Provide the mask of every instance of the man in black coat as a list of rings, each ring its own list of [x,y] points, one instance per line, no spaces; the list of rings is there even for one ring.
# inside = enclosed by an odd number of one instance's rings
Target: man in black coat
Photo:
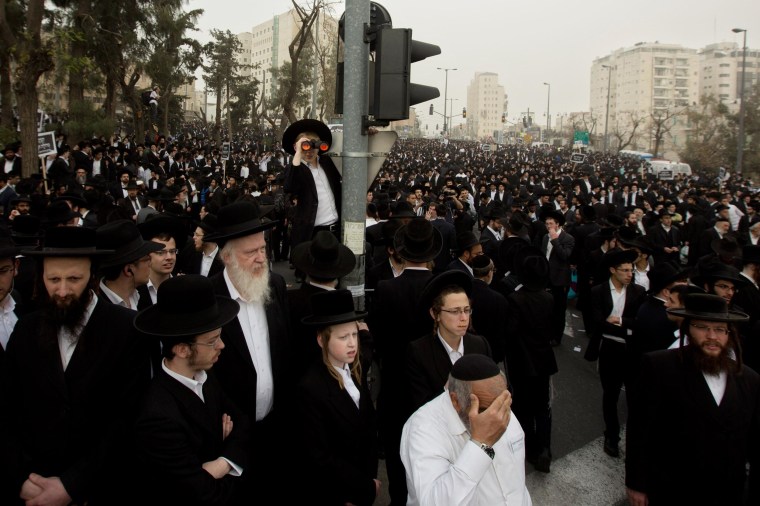
[[[603,391],[602,407],[605,426],[604,452],[613,457],[619,457],[620,426],[617,406],[622,385],[629,382],[626,372],[626,344],[633,332],[636,314],[643,300],[645,292],[643,287],[633,283],[633,263],[639,254],[634,250],[612,250],[606,253],[602,261],[608,269],[609,275],[608,282],[592,287],[591,298],[592,318],[594,322],[592,336],[585,354],[586,359],[592,361],[599,359],[599,373]]]
[[[218,226],[216,232],[204,235],[204,240],[217,243],[221,249],[220,254],[225,266],[225,270],[211,278],[215,293],[236,300],[242,306],[238,317],[222,326],[222,338],[226,344],[225,353],[220,356],[214,370],[225,391],[254,424],[250,451],[255,455],[267,455],[268,459],[253,459],[249,476],[255,488],[270,489],[277,482],[275,473],[290,455],[288,429],[290,401],[295,383],[296,376],[291,369],[293,353],[290,341],[291,329],[284,278],[278,274],[270,272],[264,231],[273,227],[277,222],[261,221],[258,205],[253,201],[239,200],[221,208],[218,213]]]
[[[7,436],[0,443],[0,504],[17,504],[19,496],[30,503],[43,497],[56,504],[120,504],[129,482],[125,478],[134,465],[125,457],[127,428],[150,379],[148,352],[142,336],[132,327],[133,311],[109,303],[95,295],[97,258],[111,251],[96,250],[95,230],[79,227],[55,227],[46,232],[44,248],[22,252],[38,259],[38,272],[44,281],[44,300],[40,310],[27,314],[19,320],[8,342],[0,393],[0,431]]]
[[[479,255],[472,261],[473,276],[471,297],[473,310],[471,319],[473,332],[486,338],[491,348],[491,356],[497,364],[503,364],[506,369],[507,354],[506,343],[509,330],[508,321],[509,307],[505,296],[489,287],[493,280],[495,269],[493,261],[487,255]]]
[[[546,211],[542,216],[547,232],[540,240],[540,249],[543,255],[548,259],[550,268],[549,287],[554,299],[554,306],[551,316],[553,332],[553,341],[557,344],[561,343],[565,325],[565,314],[567,306],[567,298],[571,280],[571,273],[570,264],[575,244],[573,236],[563,230],[564,216],[556,211]]]
[[[743,267],[741,275],[746,281],[737,293],[733,296],[732,302],[749,314],[749,320],[740,325],[740,330],[742,337],[742,344],[744,352],[745,363],[757,371],[760,369],[760,246],[754,245],[745,245],[742,251],[742,263]]]
[[[726,302],[722,297],[705,294],[689,294],[684,298],[685,308],[667,310],[683,319],[681,327],[682,348],[645,354],[641,364],[640,385],[631,407],[627,429],[626,484],[629,501],[632,505],[684,504],[725,505],[760,504],[760,471],[756,464],[760,455],[760,375],[744,365],[735,324],[747,320],[747,315],[729,310]],[[748,494],[744,501],[748,461],[750,463]]]

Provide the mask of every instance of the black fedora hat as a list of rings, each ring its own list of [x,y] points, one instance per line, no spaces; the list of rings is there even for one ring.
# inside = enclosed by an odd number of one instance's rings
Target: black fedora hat
[[[689,293],[684,298],[684,308],[670,308],[666,311],[675,316],[683,317],[700,320],[734,323],[746,321],[750,318],[745,313],[728,309],[728,303],[724,298],[716,295],[706,294]]]
[[[215,232],[218,226],[218,217],[213,213],[208,213],[200,220],[195,221],[195,225],[203,230],[207,234]]]
[[[519,255],[521,259],[520,263],[516,266],[516,273],[521,284],[530,291],[536,291],[545,289],[549,282],[549,273],[550,269],[548,261],[539,251],[539,254]]]
[[[742,261],[743,265],[752,264],[760,264],[760,245],[744,245],[742,252]]]
[[[176,217],[161,213],[155,213],[148,216],[144,222],[137,225],[139,231],[144,240],[149,241],[161,234],[168,233],[175,241],[176,248],[181,248],[187,241],[187,229],[184,222],[180,219]]]
[[[419,220],[413,220],[398,229],[395,234],[393,247],[398,255],[405,260],[412,262],[421,263],[433,260],[440,252],[442,247],[443,241],[441,233],[433,227],[429,220],[421,219]]]
[[[541,221],[545,222],[547,219],[552,218],[556,222],[557,222],[559,226],[563,226],[565,222],[565,218],[563,214],[556,210],[552,209],[548,209],[541,212]]]
[[[23,195],[19,195],[10,201],[10,205],[13,206],[17,205],[19,203],[23,202],[30,203],[31,205],[32,201],[31,198],[27,195],[21,194]]]
[[[720,239],[714,239],[711,243],[711,248],[714,253],[720,257],[731,259],[742,259],[742,248],[734,237],[726,236]]]
[[[602,264],[605,268],[614,267],[627,263],[633,263],[638,257],[638,252],[632,249],[627,250],[615,249],[608,250],[603,256],[601,260]]]
[[[331,232],[324,230],[317,233],[311,241],[302,242],[295,247],[291,254],[292,263],[300,270],[312,277],[323,279],[336,279],[344,276],[352,271],[356,264],[356,258],[351,249],[340,243]]]
[[[55,197],[51,202],[60,201],[66,201],[70,202],[72,206],[83,207],[87,207],[87,201],[83,197],[80,191],[67,191]]]
[[[325,291],[312,294],[310,298],[311,310],[311,314],[301,319],[303,324],[313,326],[327,326],[356,321],[365,318],[368,313],[361,311],[356,311],[354,306],[353,297],[350,291],[345,289]]]
[[[391,212],[390,219],[405,218],[413,218],[417,217],[412,206],[408,202],[404,201],[399,201],[392,208]]]
[[[636,230],[630,227],[626,226],[622,226],[617,229],[617,241],[625,246],[630,247],[635,247],[635,241],[640,235]]]
[[[615,234],[618,228],[609,226],[607,227],[601,227],[594,237],[607,241],[615,238]]]
[[[16,216],[10,223],[10,232],[12,237],[17,244],[32,242],[34,243],[43,236],[40,229],[41,221],[39,217],[29,214]]]
[[[697,264],[690,279],[696,285],[702,287],[705,283],[714,282],[718,280],[723,280],[730,281],[738,285],[743,285],[750,280],[741,275],[738,269],[730,265],[724,263],[713,257],[708,256],[700,259]]]
[[[328,126],[320,121],[313,119],[303,119],[290,124],[283,134],[282,143],[282,148],[291,155],[295,154],[294,145],[299,134],[306,132],[312,132],[319,136],[320,140],[327,143],[328,145],[332,145],[332,137],[331,132]]]
[[[653,294],[659,293],[662,289],[679,280],[686,282],[692,269],[684,269],[679,265],[671,260],[664,262],[659,262],[654,264],[647,273],[650,284],[648,293]]]
[[[524,248],[531,246],[530,243],[521,237],[515,236],[511,236],[506,238],[498,243],[498,253],[497,258],[500,268],[506,271],[515,271],[515,257],[518,252]]]
[[[22,250],[22,254],[26,256],[51,257],[91,257],[96,256],[100,257],[111,254],[115,251],[108,249],[98,249],[97,242],[96,233],[94,229],[82,227],[65,226],[63,227],[54,227],[47,230],[44,237],[42,246],[36,249],[28,250]]]
[[[146,192],[146,197],[148,201],[173,202],[176,198],[175,194],[170,190],[166,188],[154,188]]]
[[[43,222],[44,225],[49,226],[53,226],[61,223],[65,223],[75,218],[81,217],[81,214],[72,210],[68,203],[64,200],[53,200],[45,209],[45,216]]]
[[[139,331],[149,335],[173,338],[199,335],[221,327],[236,317],[240,307],[238,303],[230,298],[214,294],[213,286],[208,277],[193,274],[169,278],[158,287],[156,304],[138,312],[133,321],[135,328]]]
[[[255,202],[247,200],[239,200],[221,207],[217,215],[219,225],[215,233],[204,235],[204,242],[216,242],[221,248],[229,240],[238,238],[262,232],[277,225],[278,221],[261,221],[261,214],[259,206]]]
[[[131,219],[120,219],[104,224],[96,229],[97,247],[103,249],[113,249],[114,253],[104,258],[100,263],[100,267],[107,267],[123,265],[136,261],[152,252],[162,250],[165,245],[150,241],[144,240],[137,226]]]
[[[85,180],[84,186],[89,186],[96,189],[105,190],[107,186],[107,182],[106,182],[105,178],[99,175],[91,176],[93,175],[88,175]]]
[[[0,228],[0,258],[13,258],[17,256],[21,251],[21,247],[16,244],[13,240],[9,232],[5,228]]]
[[[457,235],[456,238],[457,249],[462,250],[466,250],[471,248],[476,245],[485,243],[488,239],[484,237],[478,238],[473,232],[469,231],[465,231]]]
[[[472,289],[473,279],[469,274],[457,269],[452,269],[441,273],[429,279],[425,285],[419,299],[419,303],[420,307],[426,310],[431,308],[434,300],[446,287],[455,286],[462,288],[469,298],[472,293]]]

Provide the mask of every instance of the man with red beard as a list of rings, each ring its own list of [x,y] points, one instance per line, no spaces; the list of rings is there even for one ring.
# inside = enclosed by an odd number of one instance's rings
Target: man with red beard
[[[251,484],[258,496],[278,483],[278,474],[291,456],[287,443],[293,439],[288,427],[289,418],[286,413],[299,372],[291,370],[293,357],[289,341],[291,331],[286,296],[286,285],[283,276],[269,271],[265,231],[277,225],[276,221],[262,221],[258,204],[250,200],[240,200],[220,208],[217,217],[218,226],[215,232],[205,234],[204,241],[217,242],[225,269],[210,278],[216,294],[230,298],[240,303],[240,311],[237,317],[222,326],[221,336],[227,347],[214,369],[223,388],[233,401],[253,422],[250,471],[242,478]]]
[[[683,504],[716,505],[760,504],[760,438],[760,375],[744,365],[736,324],[749,319],[745,313],[729,310],[726,300],[720,296],[707,294],[689,294],[684,297],[685,307],[668,309],[669,313],[684,318],[680,327],[682,347],[673,350],[657,351],[644,355],[640,371],[640,382],[631,405],[627,433],[626,483],[629,502],[632,506]],[[744,497],[747,461],[750,465],[748,497]]]
[[[47,505],[84,504],[119,504],[126,499],[124,480],[132,466],[124,456],[126,428],[150,379],[147,346],[132,325],[133,311],[105,301],[96,294],[97,258],[114,250],[96,250],[96,231],[83,227],[57,227],[47,232],[42,248],[21,252],[37,259],[39,310],[23,316],[16,325],[7,345],[3,376],[0,380],[0,432],[5,435],[0,441],[0,504],[17,504],[19,497],[29,504]]]

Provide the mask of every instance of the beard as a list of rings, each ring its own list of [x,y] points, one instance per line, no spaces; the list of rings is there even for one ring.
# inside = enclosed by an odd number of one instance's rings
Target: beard
[[[703,350],[702,346],[698,345],[691,341],[687,349],[694,363],[699,370],[710,375],[717,375],[721,372],[725,372],[733,370],[736,365],[730,354],[730,346],[722,346],[719,355],[715,356],[709,355]]]
[[[84,293],[78,297],[73,295],[62,298],[54,295],[47,297],[43,303],[43,323],[57,333],[60,328],[64,328],[77,338],[83,326],[83,320],[89,305],[92,299],[92,293],[89,289],[85,289]]]
[[[229,261],[226,268],[231,281],[242,296],[249,302],[267,304],[271,299],[271,291],[269,285],[269,270],[265,267],[257,274],[241,268],[234,254],[229,256]]]

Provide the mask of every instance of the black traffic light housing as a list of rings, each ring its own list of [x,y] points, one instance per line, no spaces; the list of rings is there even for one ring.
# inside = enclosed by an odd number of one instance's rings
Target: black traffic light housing
[[[376,120],[387,121],[408,119],[410,106],[428,101],[440,96],[439,88],[411,83],[411,63],[416,62],[441,53],[441,47],[412,39],[412,30],[407,28],[392,28],[384,27],[376,32],[375,49],[374,95],[374,106],[371,112]]]
[[[501,122],[504,123],[506,122],[506,117],[504,112],[501,116]]]
[[[462,117],[465,118],[466,118],[467,114],[466,108],[463,108],[462,113]]]
[[[432,116],[434,112],[433,105],[434,104],[430,104],[429,112],[429,116],[430,115]]]

